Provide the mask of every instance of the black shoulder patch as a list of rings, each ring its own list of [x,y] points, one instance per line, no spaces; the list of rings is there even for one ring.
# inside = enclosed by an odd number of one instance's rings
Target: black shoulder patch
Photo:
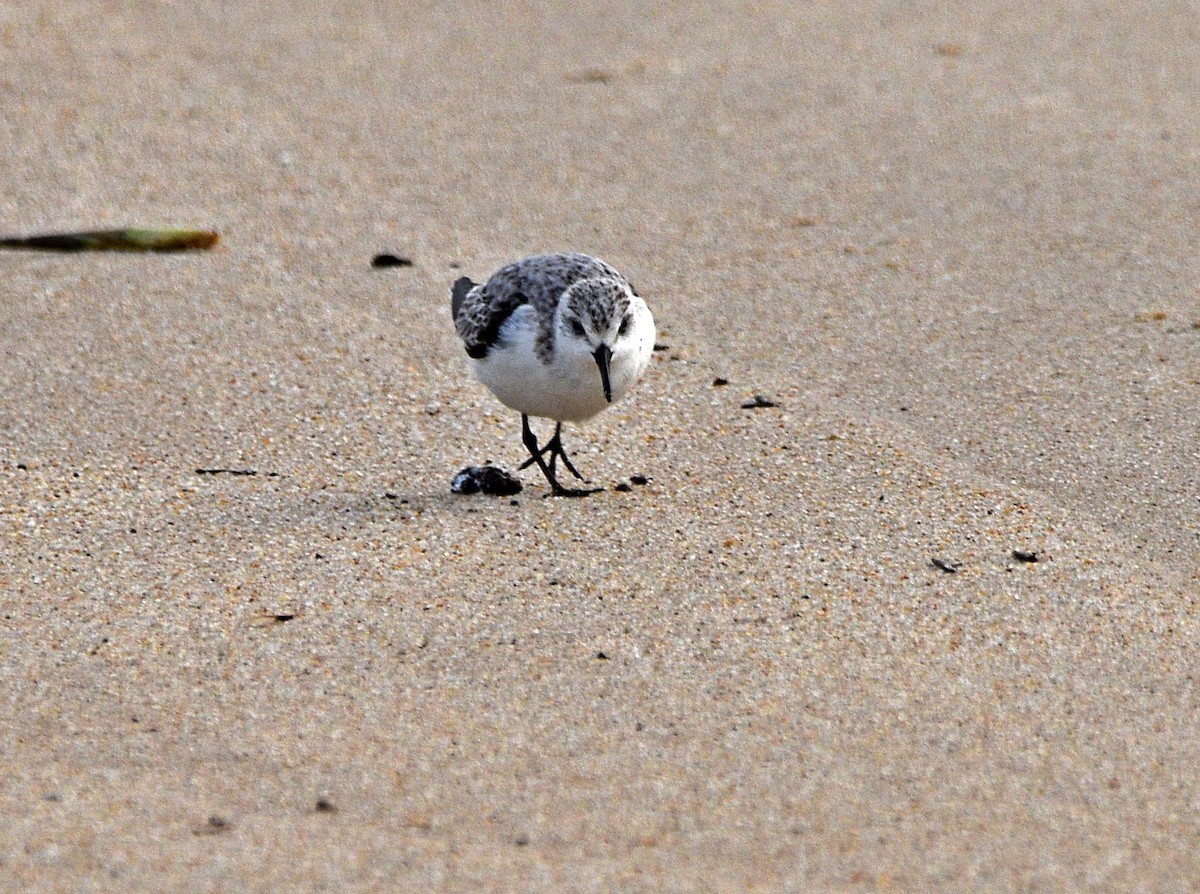
[[[496,343],[499,337],[499,331],[503,325],[520,306],[528,303],[528,298],[520,292],[511,292],[504,301],[496,301],[486,325],[475,340],[477,345],[485,349]]]
[[[457,318],[458,313],[463,301],[475,284],[469,277],[460,277],[453,285],[451,293],[452,303],[452,317]]]

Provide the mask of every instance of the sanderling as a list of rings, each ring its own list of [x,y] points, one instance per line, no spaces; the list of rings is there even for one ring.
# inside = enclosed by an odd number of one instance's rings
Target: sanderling
[[[558,496],[583,496],[597,491],[563,488],[555,473],[558,458],[576,478],[583,480],[560,443],[563,421],[579,422],[593,417],[611,403],[621,398],[643,373],[652,354],[656,331],[650,310],[627,280],[604,261],[577,252],[528,257],[503,267],[481,286],[464,277],[455,282],[451,291],[452,316],[477,378],[504,404],[522,414],[522,439],[531,456],[520,468],[536,463]],[[529,415],[555,420],[554,436],[540,448],[529,424]]]

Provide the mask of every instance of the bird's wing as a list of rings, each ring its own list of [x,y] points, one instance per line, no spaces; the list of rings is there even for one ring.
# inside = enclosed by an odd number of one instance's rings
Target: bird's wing
[[[452,310],[457,331],[470,357],[480,359],[486,356],[489,350],[497,341],[501,327],[518,307],[529,302],[528,298],[515,289],[491,289],[491,282],[483,286],[476,285],[464,277],[457,281],[452,290]]]
[[[461,277],[453,284],[451,292],[451,300],[452,318],[456,320],[458,316],[464,300],[470,292],[476,285],[469,277]]]

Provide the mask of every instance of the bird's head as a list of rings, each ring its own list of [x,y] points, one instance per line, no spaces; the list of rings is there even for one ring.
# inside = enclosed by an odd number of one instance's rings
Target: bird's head
[[[606,401],[613,402],[611,371],[614,354],[620,355],[635,348],[630,342],[636,328],[639,310],[649,313],[644,304],[626,283],[612,278],[594,278],[577,282],[568,289],[559,305],[556,322],[559,344],[573,351],[585,351],[592,356],[598,368]]]

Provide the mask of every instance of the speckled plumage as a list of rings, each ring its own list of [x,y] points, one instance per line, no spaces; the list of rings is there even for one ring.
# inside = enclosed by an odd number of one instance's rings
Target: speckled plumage
[[[555,307],[565,290],[581,280],[603,279],[632,288],[624,277],[608,264],[596,258],[580,253],[561,253],[530,257],[504,266],[480,286],[465,277],[456,281],[452,294],[452,312],[457,330],[470,357],[483,358],[498,338],[500,328],[518,307],[528,303],[535,309],[539,325],[536,343],[539,356],[548,363],[553,353],[553,324]],[[613,292],[623,295],[623,290],[614,287]]]
[[[575,472],[560,444],[561,422],[587,420],[624,395],[646,369],[653,348],[655,329],[651,312],[624,276],[601,260],[577,252],[534,256],[505,266],[480,286],[464,276],[451,288],[451,311],[475,374],[499,400],[522,414],[525,444],[557,493],[578,494],[561,487],[554,476],[554,462],[560,456],[571,472]],[[528,415],[548,418],[560,423],[552,440],[539,449],[528,425]],[[549,451],[548,466],[541,456]]]

